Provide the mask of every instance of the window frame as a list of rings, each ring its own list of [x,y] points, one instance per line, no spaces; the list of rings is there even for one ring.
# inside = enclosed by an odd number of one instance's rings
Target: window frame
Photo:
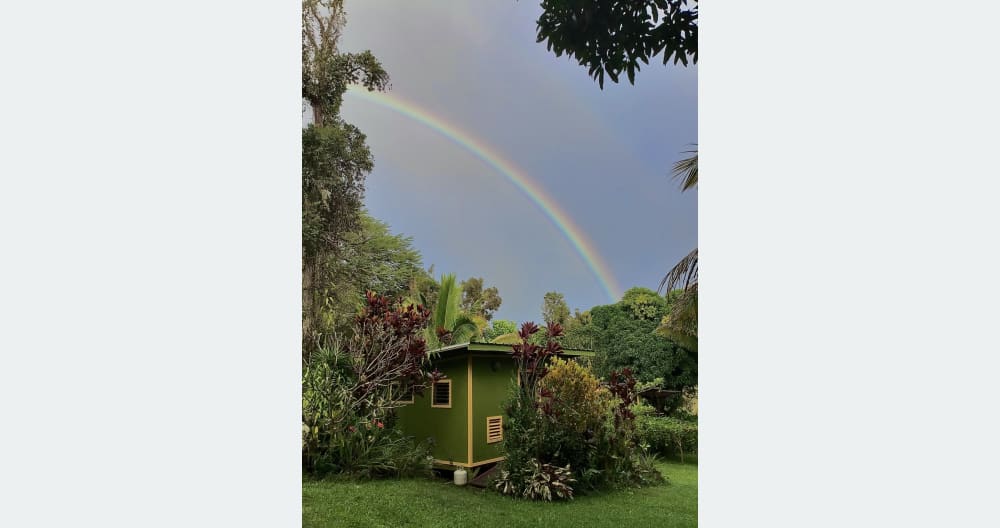
[[[430,400],[432,408],[452,408],[452,380],[448,379],[444,379],[432,383]],[[447,384],[448,388],[448,399],[447,404],[435,404],[436,400],[437,390],[435,386],[439,384]]]
[[[413,404],[415,401],[415,391],[411,385],[407,394],[400,393],[401,382],[392,382],[390,385],[390,394],[394,403]],[[397,398],[397,396],[408,396],[408,399]]]

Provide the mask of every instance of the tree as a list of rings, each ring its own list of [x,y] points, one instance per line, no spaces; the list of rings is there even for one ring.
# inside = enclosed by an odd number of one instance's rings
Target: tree
[[[697,285],[690,289],[678,289],[670,291],[667,295],[668,307],[668,313],[664,315],[657,330],[659,334],[690,350],[697,352],[698,346],[697,326],[698,322],[697,301],[698,296]]]
[[[589,310],[582,312],[578,308],[568,320],[565,326],[562,344],[568,348],[588,350],[593,350],[595,337],[591,314]]]
[[[334,127],[308,127],[302,131],[302,190],[303,337],[309,342],[318,334],[326,330],[322,323],[322,308],[326,294],[331,287],[330,265],[337,260],[344,245],[346,235],[360,227],[360,222],[365,176],[372,168],[372,160],[363,135],[357,128],[347,124]]]
[[[331,266],[342,258],[346,234],[359,228],[365,177],[373,169],[373,162],[363,134],[355,127],[339,119],[340,104],[349,83],[361,83],[371,90],[388,88],[388,75],[371,53],[351,54],[340,53],[337,44],[345,19],[342,0],[304,0],[302,6],[302,100],[312,108],[313,122],[302,129],[302,192],[303,360],[309,349],[315,346],[319,336],[329,331],[329,314],[324,311],[328,294],[336,289],[331,276]]]
[[[672,296],[670,312],[664,316],[658,331],[661,335],[671,338],[689,349],[697,351],[698,291],[698,249],[696,248],[675,265],[662,280],[658,288],[658,292],[665,290]],[[678,161],[673,167],[673,178],[681,180],[681,192],[697,187],[698,177],[698,152],[693,150],[694,156]]]
[[[543,299],[542,312],[543,319],[548,327],[554,323],[562,325],[566,325],[570,314],[569,308],[562,293],[552,291],[545,294]]]
[[[387,224],[362,211],[359,229],[345,234],[339,257],[329,264],[329,287],[325,288],[324,306],[325,326],[341,331],[348,331],[347,327],[365,300],[365,291],[377,291],[394,298],[404,296],[412,282],[424,273],[421,255],[412,245],[412,238],[392,233]]]
[[[359,84],[371,91],[388,89],[389,75],[369,50],[358,53],[341,53],[337,46],[346,18],[342,0],[303,0],[302,7],[302,97],[310,106],[313,112],[313,125],[325,126],[328,118],[335,118],[339,113],[344,94],[350,84]]]
[[[479,328],[475,321],[467,314],[461,312],[460,304],[461,290],[457,285],[454,273],[442,276],[436,304],[433,311],[429,328],[428,343],[432,343],[434,348],[445,346],[456,343],[468,342],[479,333]]]
[[[656,333],[659,323],[670,310],[668,300],[651,290],[644,288],[630,288],[623,296],[622,300],[615,304],[594,307],[590,311],[592,318],[591,327],[596,355],[595,368],[600,375],[607,376],[611,371],[630,368],[639,381],[648,382],[658,378],[664,378],[664,388],[673,390],[696,386],[697,382],[697,352],[681,346],[676,342]]]
[[[483,333],[483,339],[489,342],[494,342],[494,339],[507,334],[516,334],[517,330],[517,326],[514,321],[508,320],[497,319],[491,321],[491,326]]]
[[[696,64],[698,60],[698,0],[675,0],[541,0],[543,12],[537,20],[537,42],[546,41],[546,48],[560,57],[564,53],[588,68],[590,75],[603,87],[605,73],[613,82],[618,83],[620,74],[625,71],[630,83],[634,84],[635,72],[640,70],[640,62],[648,65],[650,59],[660,54],[664,65],[671,61],[687,66],[689,61]]]
[[[427,270],[421,270],[421,272],[414,276],[410,283],[408,301],[413,304],[422,304],[425,306],[435,306],[440,285],[433,277],[434,267],[432,264]]]
[[[484,281],[483,277],[473,277],[461,282],[462,297],[460,305],[463,310],[468,313],[479,316],[487,321],[491,320],[494,312],[500,307],[502,300],[495,286],[483,289]]]

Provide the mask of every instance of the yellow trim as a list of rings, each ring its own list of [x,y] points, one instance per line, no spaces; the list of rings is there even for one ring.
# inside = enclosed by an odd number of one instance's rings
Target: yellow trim
[[[472,384],[473,380],[472,365],[472,359],[470,356],[467,361],[468,372],[467,383],[467,426],[468,448],[467,452],[468,460],[468,464],[471,466],[473,459],[473,399]]]
[[[498,458],[489,459],[469,464],[461,462],[447,461],[438,459],[434,459],[434,463],[442,466],[470,468],[479,466],[504,460],[505,457],[496,457]]]
[[[430,400],[432,408],[452,408],[452,379],[444,379],[436,382],[432,385],[432,392]],[[438,405],[434,403],[434,395],[436,392],[434,385],[445,383],[448,385],[448,405]]]
[[[468,467],[474,467],[504,460],[505,457],[496,457],[498,458],[489,459],[481,461],[475,463]]]
[[[499,416],[490,416],[486,417],[486,441],[488,444],[501,442],[503,439],[503,415]],[[497,435],[491,437],[491,420],[496,420],[499,424],[499,430]]]
[[[401,399],[393,401],[396,403],[414,404],[414,391],[411,385],[409,393],[410,399],[406,400]],[[395,390],[398,390],[401,384],[398,382],[392,382],[390,385],[390,391],[394,399],[395,395]],[[396,389],[391,388],[394,386]]]

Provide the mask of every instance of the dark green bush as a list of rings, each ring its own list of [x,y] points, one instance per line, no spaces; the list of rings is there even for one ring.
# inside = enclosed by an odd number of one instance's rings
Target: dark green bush
[[[404,384],[416,392],[429,385],[440,373],[428,371],[426,344],[421,336],[430,314],[425,308],[406,305],[402,302],[368,292],[366,305],[356,319],[351,338],[322,341],[307,355],[302,371],[302,461],[304,473],[320,478],[333,474],[346,474],[364,478],[410,476],[430,472],[432,460],[429,445],[416,443],[393,426],[394,409],[400,405],[394,393]]]
[[[327,443],[318,450],[308,467],[312,476],[321,477],[334,474],[349,475],[366,479],[388,477],[430,476],[432,467],[432,458],[429,442],[417,443],[410,437],[393,428],[387,427],[381,422],[351,425],[345,431],[325,436]]]
[[[637,415],[637,434],[639,444],[649,445],[649,450],[660,455],[682,458],[686,455],[697,454],[698,438],[698,422],[682,418],[663,416],[656,416],[648,413],[640,412]]]

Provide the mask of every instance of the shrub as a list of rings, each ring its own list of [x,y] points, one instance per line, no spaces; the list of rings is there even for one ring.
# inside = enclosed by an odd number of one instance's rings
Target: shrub
[[[522,344],[515,346],[513,355],[520,371],[520,384],[512,387],[506,410],[505,439],[502,449],[505,456],[496,488],[505,494],[528,497],[544,496],[541,486],[556,492],[552,497],[563,498],[574,491],[569,483],[576,482],[589,489],[612,485],[643,485],[664,481],[653,465],[651,457],[639,451],[635,439],[635,416],[630,409],[636,400],[636,381],[628,369],[612,373],[609,383],[603,386],[589,369],[575,362],[561,360],[561,346],[554,340],[562,330],[558,324],[552,324],[545,345],[534,343],[530,337],[539,330],[530,322],[521,327]],[[554,478],[561,483],[556,489],[548,485]],[[563,471],[569,475],[568,479],[557,478]]]
[[[582,433],[599,427],[614,405],[611,393],[589,370],[577,362],[556,358],[551,361],[548,373],[540,382],[540,394],[541,408],[549,423],[558,423],[561,428],[574,433]]]
[[[549,464],[540,464],[537,459],[531,459],[528,464],[529,471],[526,477],[502,470],[499,477],[494,481],[494,486],[501,494],[516,496],[536,500],[573,499],[573,489],[569,484],[575,481],[569,466],[561,467]]]
[[[541,416],[539,421],[540,453],[544,460],[575,468],[575,477],[587,488],[597,487],[611,478],[609,465],[606,459],[613,440],[623,432],[616,429],[612,416],[618,401],[588,369],[577,363],[556,358],[552,361],[547,374],[540,382],[539,397]]]
[[[382,422],[349,425],[343,434],[331,435],[329,444],[316,453],[309,469],[314,476],[321,476],[331,474],[347,474],[361,478],[398,477],[423,475],[427,476],[431,474],[433,458],[430,453],[430,444],[425,442],[418,444],[401,432],[386,425]]]
[[[648,446],[652,452],[666,456],[677,456],[683,461],[683,456],[697,453],[698,437],[698,425],[696,421],[676,417],[652,415],[650,406],[637,406],[637,430],[638,442]]]
[[[568,464],[565,468],[548,464],[541,464],[536,460],[532,460],[532,472],[525,487],[523,494],[525,498],[534,499],[543,499],[551,501],[553,496],[563,499],[573,499],[573,490],[569,483],[575,482]]]
[[[393,409],[400,405],[396,396],[399,390],[411,388],[418,393],[441,376],[439,372],[427,372],[426,344],[421,336],[430,312],[421,306],[405,306],[399,302],[367,292],[365,307],[355,320],[353,336],[347,340],[334,339],[320,344],[309,356],[303,368],[302,454],[304,471],[320,476],[333,472],[350,473],[366,477],[411,474],[429,469],[428,447],[416,444],[391,427]]]

